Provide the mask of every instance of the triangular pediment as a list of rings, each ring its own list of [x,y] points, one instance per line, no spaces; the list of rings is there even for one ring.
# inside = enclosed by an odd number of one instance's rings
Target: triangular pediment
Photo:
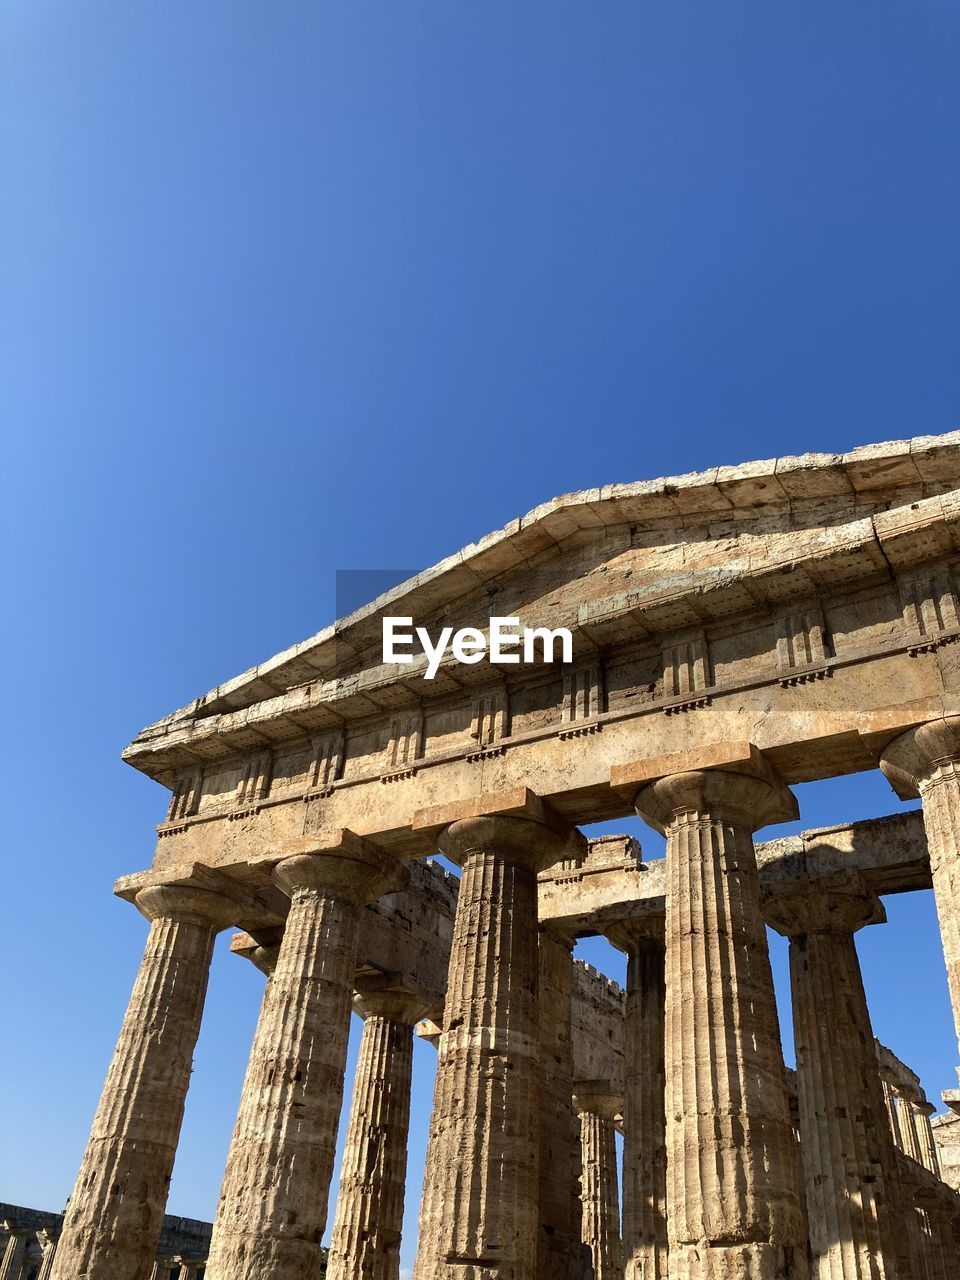
[[[213,690],[140,734],[123,755],[150,775],[164,778],[191,756],[207,757],[202,742],[216,739],[218,753],[274,740],[412,706],[503,677],[505,668],[458,664],[449,654],[432,680],[425,679],[426,658],[407,664],[383,664],[382,620],[385,615],[410,617],[433,634],[443,625],[486,629],[491,615],[519,617],[523,626],[566,627],[573,636],[576,666],[617,645],[670,642],[746,617],[783,613],[841,590],[863,590],[960,552],[960,433],[863,448],[846,455],[806,455],[587,491],[557,498],[409,580],[336,624]]]

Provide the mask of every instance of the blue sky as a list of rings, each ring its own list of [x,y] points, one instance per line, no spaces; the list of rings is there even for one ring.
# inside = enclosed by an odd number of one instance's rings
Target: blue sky
[[[146,933],[143,920],[109,893],[115,876],[148,866],[165,796],[118,760],[138,728],[333,619],[336,569],[426,565],[557,493],[743,460],[948,430],[958,422],[960,11],[945,0],[791,5],[663,0],[610,4],[222,3],[152,5],[9,0],[0,9],[0,420],[3,424],[5,753],[4,1038],[0,1199],[57,1209],[68,1195]],[[955,1052],[930,894],[889,902],[890,923],[860,937],[877,1032],[922,1075],[931,1098],[954,1083]],[[211,1216],[263,980],[219,948],[170,1203],[175,1213]],[[900,805],[877,774],[799,789],[805,826],[895,811]],[[418,1045],[405,1263],[409,1265],[434,1051]]]

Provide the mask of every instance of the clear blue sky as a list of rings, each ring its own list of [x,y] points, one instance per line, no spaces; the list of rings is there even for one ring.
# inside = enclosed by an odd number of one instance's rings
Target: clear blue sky
[[[960,9],[945,0],[786,4],[649,0],[504,4],[224,2],[145,4],[8,0],[0,9],[0,211],[5,653],[2,1137],[1,1199],[57,1209],[69,1193],[146,932],[143,920],[109,893],[114,876],[147,867],[165,794],[118,760],[138,728],[332,620],[336,569],[426,565],[557,493],[747,459],[948,430],[958,423]],[[921,1073],[930,1096],[955,1083],[956,1058],[929,894],[890,903],[891,924],[861,938],[869,994],[878,1033]],[[213,1213],[262,979],[219,949],[169,1208],[199,1218]],[[878,774],[800,790],[806,826],[893,811],[900,807]],[[405,1263],[409,1264],[434,1054],[419,1046]]]

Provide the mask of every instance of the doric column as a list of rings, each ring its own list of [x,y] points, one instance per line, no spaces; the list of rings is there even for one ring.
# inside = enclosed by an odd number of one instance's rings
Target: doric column
[[[892,1138],[895,1146],[900,1150],[904,1149],[900,1125],[897,1100],[897,1093],[893,1082],[886,1071],[881,1066],[880,1071],[881,1085]]]
[[[175,1260],[171,1257],[167,1256],[161,1256],[156,1259],[152,1273],[151,1280],[169,1280],[170,1273],[175,1264]]]
[[[588,1280],[591,1267],[590,1251],[582,1243],[580,1186],[581,1164],[580,1123],[573,1105],[573,1073],[572,1010],[574,936],[553,926],[541,926],[539,933],[539,1190],[538,1194],[539,1216],[537,1280]]]
[[[665,1055],[668,1238],[671,1280],[736,1276],[759,1280],[804,1274],[805,1253],[788,1095],[752,836],[754,829],[797,816],[794,798],[754,753],[741,772],[701,771],[677,773],[646,785],[635,799],[638,812],[667,836]]]
[[[566,841],[545,824],[521,816],[471,817],[447,826],[438,842],[442,852],[460,862],[463,869],[455,919],[421,1211],[415,1279],[532,1280],[536,1272],[538,1204],[538,956],[536,874],[539,867],[562,852]]]
[[[905,1094],[900,1093],[897,1098],[899,1125],[905,1154],[920,1164],[922,1160],[919,1138],[913,1104]]]
[[[619,1280],[623,1272],[615,1131],[615,1120],[622,1100],[606,1089],[594,1087],[593,1082],[579,1082],[576,1087],[574,1102],[580,1116],[582,1159],[581,1190],[582,1212],[582,1240],[590,1249],[595,1280]]]
[[[667,1280],[667,1252],[664,1038],[665,979],[664,926],[663,918],[651,917],[621,923],[606,936],[628,956],[624,1036],[625,1088],[623,1121],[622,1238],[626,1280]]]
[[[903,1229],[892,1181],[893,1145],[878,1067],[875,1045],[853,934],[858,928],[886,920],[880,901],[853,876],[840,874],[827,887],[787,892],[767,904],[767,920],[790,939],[790,968],[799,1111],[813,1277],[817,1280],[876,1280],[897,1275],[897,1248]]]
[[[49,1280],[59,1240],[59,1231],[54,1228],[42,1228],[37,1233],[37,1239],[42,1251],[42,1261],[40,1270],[37,1276],[37,1280]]]
[[[273,974],[265,989],[227,1163],[204,1280],[307,1280],[320,1274],[319,1246],[324,1229],[341,1104],[360,909],[387,888],[391,865],[380,850],[346,831],[334,848],[281,861],[272,872],[275,883],[290,897],[290,907]]]
[[[20,1280],[26,1253],[28,1241],[28,1231],[13,1227],[8,1227],[9,1235],[0,1265],[0,1280]]]
[[[412,1070],[413,1026],[428,1008],[423,999],[412,992],[364,979],[354,997],[354,1007],[364,1019],[327,1271],[327,1280],[398,1280],[406,1171]]]
[[[960,1255],[960,1224],[956,1223],[956,1210],[940,1188],[928,1184],[912,1188],[916,1214],[920,1224],[920,1250],[922,1257],[915,1273],[924,1280],[956,1280]]]
[[[135,905],[152,922],[148,941],[65,1218],[51,1273],[52,1280],[142,1280],[156,1255],[204,1003],[215,934],[233,920],[237,906],[214,893],[191,887],[159,885],[141,889]]]
[[[931,1117],[936,1111],[935,1106],[927,1101],[914,1103],[918,1141],[921,1163],[939,1178],[940,1176],[939,1160],[931,1123]]]
[[[179,1256],[174,1259],[175,1263],[179,1265],[179,1272],[177,1280],[196,1280],[197,1273],[201,1264],[200,1260]]]
[[[881,768],[900,798],[921,797],[933,887],[947,972],[956,1036],[960,1047],[960,717],[954,716],[924,724],[900,736],[887,746],[880,759]]]

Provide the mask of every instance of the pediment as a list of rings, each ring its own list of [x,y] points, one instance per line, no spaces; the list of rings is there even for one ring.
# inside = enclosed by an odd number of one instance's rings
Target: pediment
[[[417,706],[488,684],[506,669],[457,664],[449,655],[433,680],[425,680],[426,662],[386,665],[382,661],[382,616],[409,616],[432,632],[442,624],[485,628],[491,615],[519,616],[524,626],[568,627],[573,635],[576,668],[619,645],[693,646],[680,662],[696,663],[697,636],[745,618],[806,616],[824,596],[892,581],[960,554],[960,433],[864,448],[847,455],[808,455],[566,495],[542,506],[394,589],[311,638],[213,690],[140,734],[123,757],[152,776],[165,777],[207,738],[246,747]],[[681,698],[685,676],[680,672],[676,694]]]

